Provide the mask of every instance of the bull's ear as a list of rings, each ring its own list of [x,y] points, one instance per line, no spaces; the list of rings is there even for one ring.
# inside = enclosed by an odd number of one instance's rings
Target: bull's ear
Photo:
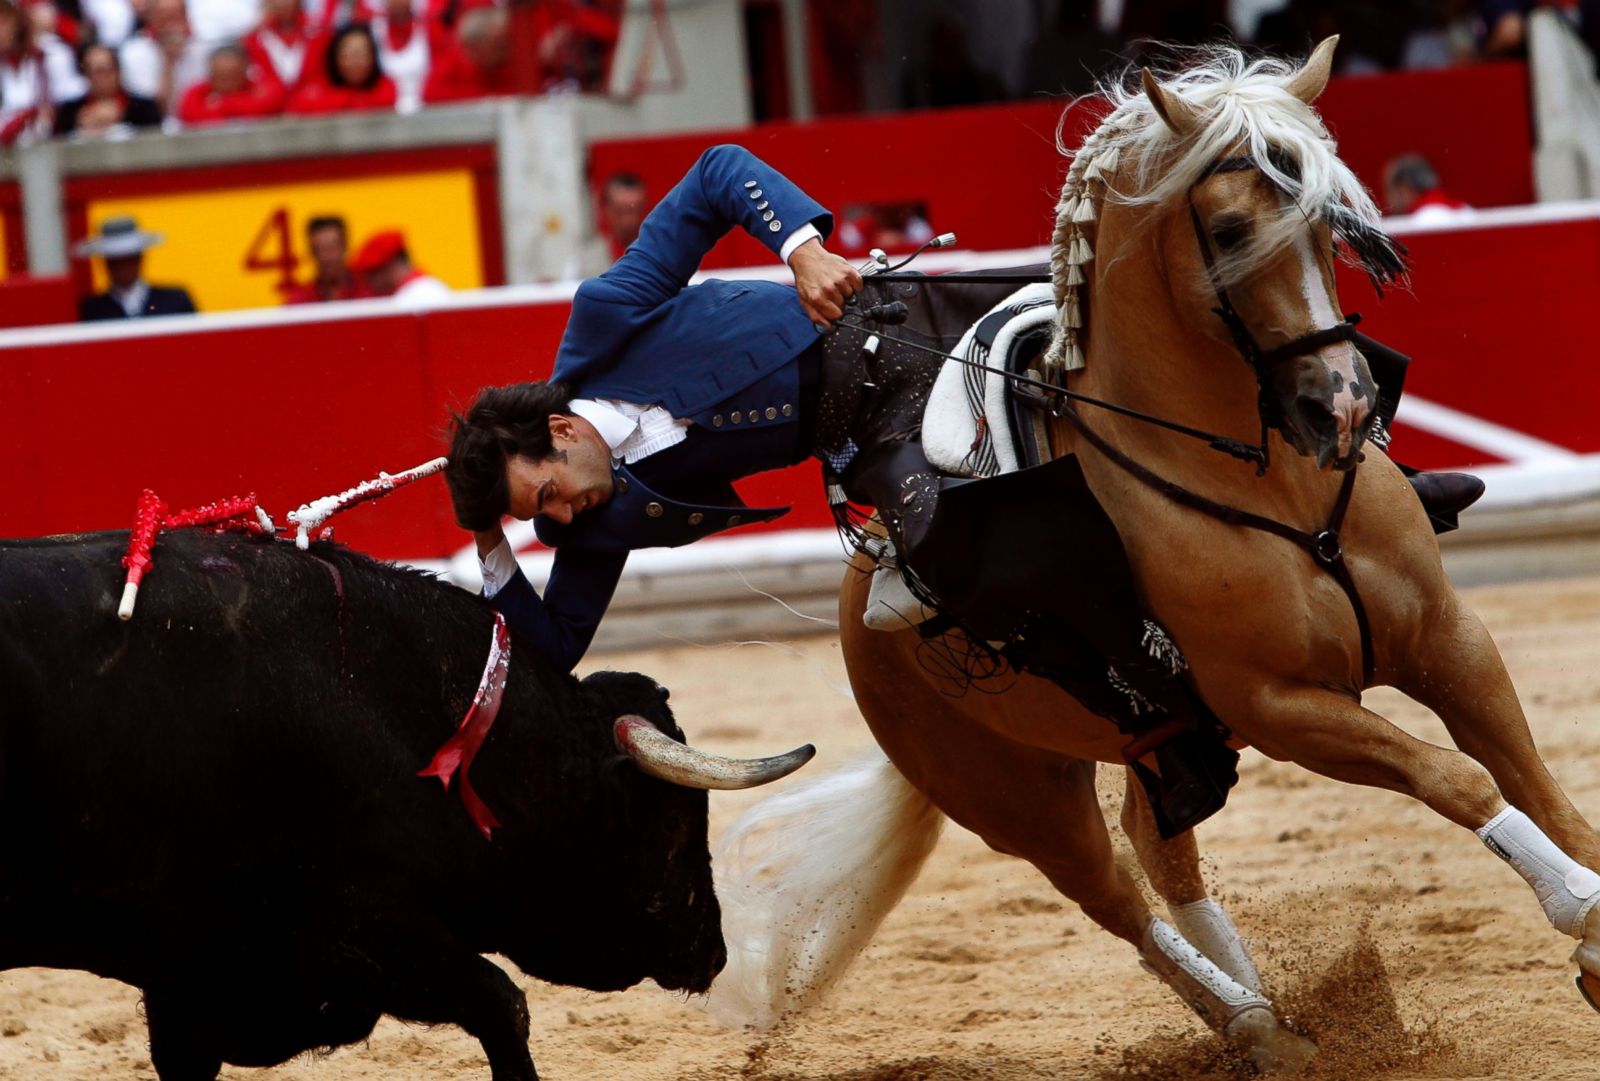
[[[1302,69],[1292,77],[1286,87],[1289,93],[1309,105],[1323,92],[1330,78],[1334,51],[1339,41],[1339,35],[1331,35],[1319,43]]]
[[[1143,88],[1156,113],[1169,128],[1180,137],[1188,136],[1198,126],[1198,112],[1194,106],[1177,94],[1166,91],[1147,67],[1141,70]]]

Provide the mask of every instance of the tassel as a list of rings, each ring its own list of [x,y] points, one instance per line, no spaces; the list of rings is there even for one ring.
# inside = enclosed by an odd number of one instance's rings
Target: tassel
[[[1068,287],[1079,286],[1085,284],[1085,278],[1081,266],[1074,264],[1067,268],[1064,284]]]
[[[1085,366],[1085,359],[1084,354],[1075,339],[1065,342],[1062,354],[1062,365],[1064,370],[1069,371],[1082,370]]]
[[[1118,167],[1120,159],[1119,148],[1113,146],[1098,157],[1097,164],[1101,171],[1103,177],[1114,172]]]
[[[1077,194],[1067,198],[1064,194],[1060,203],[1057,216],[1058,220],[1065,220],[1070,221],[1075,220],[1082,199]]]
[[[1074,243],[1073,256],[1068,261],[1073,264],[1079,265],[1093,261],[1093,251],[1087,240],[1083,238],[1080,233]]]
[[[1081,308],[1077,295],[1070,294],[1064,299],[1060,314],[1060,323],[1065,327],[1076,329],[1082,327]]]
[[[1086,169],[1084,175],[1084,180],[1093,180],[1102,179],[1101,164],[1100,159],[1097,155],[1090,163]]]
[[[1075,223],[1093,222],[1096,216],[1093,198],[1085,196],[1078,201],[1078,205],[1072,214],[1071,221]]]

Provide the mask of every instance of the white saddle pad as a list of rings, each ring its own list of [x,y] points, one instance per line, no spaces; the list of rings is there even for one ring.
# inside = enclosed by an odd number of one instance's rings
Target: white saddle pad
[[[1007,406],[1007,380],[1001,375],[977,369],[953,359],[945,361],[930,394],[923,421],[923,446],[930,463],[945,473],[958,476],[989,477],[1019,469]],[[991,309],[984,319],[1004,310],[1012,313],[989,346],[979,341],[976,333],[983,320],[967,329],[953,355],[976,363],[1001,367],[1017,338],[1051,324],[1058,317],[1049,283],[1034,283],[1022,287]]]

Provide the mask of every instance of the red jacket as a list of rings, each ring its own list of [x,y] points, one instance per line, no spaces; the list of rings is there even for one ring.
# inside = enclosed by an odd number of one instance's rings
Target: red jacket
[[[209,80],[190,87],[183,95],[178,108],[178,116],[185,124],[198,125],[264,117],[278,114],[283,109],[284,89],[275,79],[264,78],[250,81],[244,89],[224,94],[216,92]]]
[[[510,64],[503,65],[494,72],[487,73],[477,66],[459,43],[453,43],[443,53],[434,57],[423,92],[423,100],[430,103],[458,101],[513,93]]]
[[[367,90],[350,87],[335,87],[323,81],[304,81],[289,98],[286,111],[292,114],[311,115],[395,108],[397,97],[395,85],[387,76],[381,76],[376,85]]]

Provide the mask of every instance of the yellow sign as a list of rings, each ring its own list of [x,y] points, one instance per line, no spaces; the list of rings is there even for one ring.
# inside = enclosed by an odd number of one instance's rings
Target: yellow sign
[[[399,229],[404,233],[413,264],[459,290],[484,285],[477,210],[471,171],[452,170],[99,200],[88,204],[88,224],[92,236],[105,218],[133,215],[142,230],[164,234],[164,242],[147,253],[143,276],[152,283],[186,287],[202,312],[275,306],[281,303],[280,282],[309,280],[313,273],[304,227],[313,216],[340,215],[347,221],[352,257],[366,238],[380,230]],[[96,291],[107,289],[103,263],[96,258],[93,268]]]

